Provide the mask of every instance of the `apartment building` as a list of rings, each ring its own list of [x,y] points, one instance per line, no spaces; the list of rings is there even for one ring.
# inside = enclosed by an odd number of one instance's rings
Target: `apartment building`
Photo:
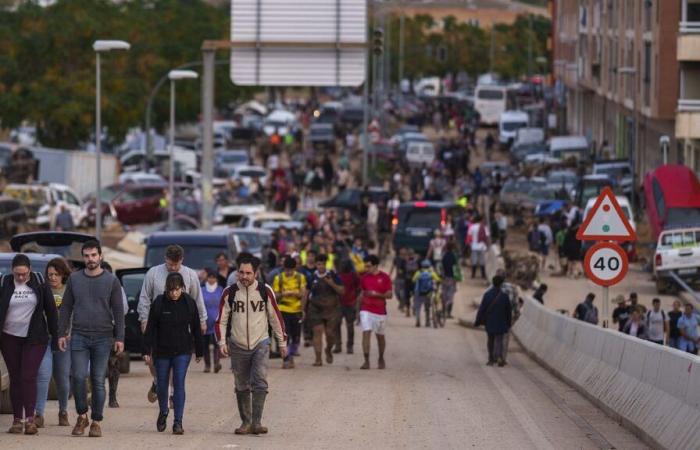
[[[677,59],[679,63],[680,75],[680,92],[678,100],[676,122],[676,136],[682,149],[685,163],[697,173],[700,173],[700,0],[681,0],[681,19],[678,26],[677,49]]]
[[[676,143],[676,111],[679,95],[679,64],[676,56],[677,38],[681,14],[681,0],[554,0],[554,71],[558,86],[565,92],[566,110],[566,124],[569,131],[587,136],[599,150],[605,142],[612,151],[610,157],[627,158],[634,163],[636,182],[640,183],[645,173],[663,163],[664,157],[660,144],[660,138],[667,135],[670,139],[668,162],[685,161],[684,148]],[[698,120],[700,125],[700,79],[697,78]],[[700,39],[696,44],[700,50]]]

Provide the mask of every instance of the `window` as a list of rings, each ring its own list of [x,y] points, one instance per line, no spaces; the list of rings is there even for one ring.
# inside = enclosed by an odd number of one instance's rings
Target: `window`
[[[652,18],[653,4],[653,0],[644,0],[644,26],[645,31],[652,31]]]
[[[659,216],[662,220],[665,216],[666,211],[665,206],[665,202],[662,190],[658,182],[658,180],[654,179],[652,185],[653,192],[656,203],[656,209]]]
[[[644,60],[643,83],[643,101],[645,106],[648,107],[650,106],[651,74],[651,61],[652,57],[651,50],[651,42],[644,42]]]
[[[687,7],[686,12],[687,22],[700,22],[700,0],[687,0]]]
[[[485,100],[502,100],[504,97],[504,92],[501,90],[489,90],[483,89],[485,90],[480,90],[478,94],[478,99]]]

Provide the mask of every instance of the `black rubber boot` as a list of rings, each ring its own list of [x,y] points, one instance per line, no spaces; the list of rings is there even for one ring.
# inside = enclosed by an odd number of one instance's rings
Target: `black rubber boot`
[[[254,391],[252,394],[252,433],[257,435],[258,434],[264,434],[268,433],[268,429],[261,425],[261,420],[265,402],[267,392],[263,391]]]
[[[242,392],[236,392],[237,402],[239,412],[242,422],[241,426],[235,430],[235,434],[245,435],[251,433],[252,429],[251,395],[251,391],[244,391]]]

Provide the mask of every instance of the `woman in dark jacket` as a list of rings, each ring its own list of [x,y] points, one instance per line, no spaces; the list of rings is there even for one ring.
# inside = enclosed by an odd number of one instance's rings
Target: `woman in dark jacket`
[[[10,393],[14,417],[14,421],[8,432],[15,434],[37,434],[38,430],[34,420],[35,408],[37,396],[37,374],[48,344],[50,333],[54,352],[58,350],[57,345],[58,339],[57,332],[58,314],[53,295],[49,287],[37,274],[32,272],[29,258],[23,254],[17,254],[12,261],[12,274],[0,277],[0,349],[8,369],[10,380]],[[23,417],[26,422],[23,426]]]
[[[171,369],[173,381],[173,400],[175,415],[173,426],[173,434],[184,434],[182,423],[185,399],[185,379],[194,346],[197,363],[201,360],[203,353],[203,338],[201,332],[198,310],[195,302],[184,290],[184,281],[181,275],[176,272],[166,276],[165,293],[157,297],[151,306],[144,339],[144,360],[149,361],[152,357],[156,371],[157,389],[160,411],[157,421],[157,431],[165,431],[168,413],[169,385]]]

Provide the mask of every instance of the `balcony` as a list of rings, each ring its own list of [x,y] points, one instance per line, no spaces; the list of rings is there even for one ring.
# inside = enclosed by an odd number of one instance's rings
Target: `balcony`
[[[679,61],[700,61],[700,0],[682,0],[681,11],[681,21],[679,25],[677,52],[677,57]]]

